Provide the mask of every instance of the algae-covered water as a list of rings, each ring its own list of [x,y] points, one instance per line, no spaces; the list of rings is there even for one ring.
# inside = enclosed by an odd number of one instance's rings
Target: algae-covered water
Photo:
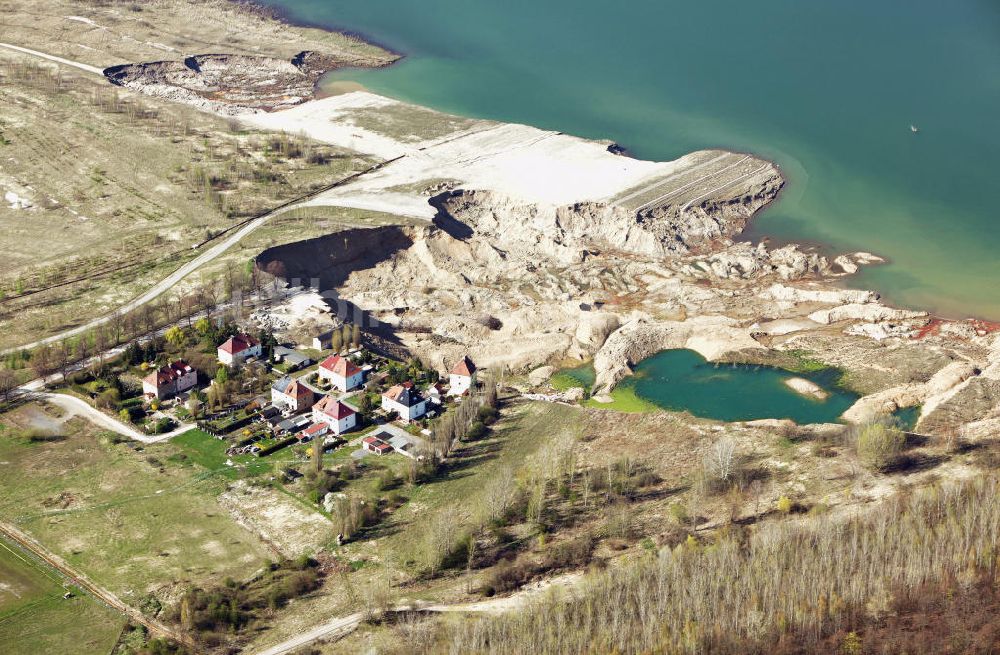
[[[762,0],[756,3],[737,0],[634,0],[624,3],[584,0],[488,2],[481,0],[276,0],[294,19],[361,32],[407,55],[401,64],[382,70],[338,73],[378,92],[464,115],[520,122],[588,137],[614,139],[642,158],[669,159],[698,148],[723,147],[751,151],[777,160],[791,181],[781,200],[756,219],[753,236],[827,243],[837,249],[866,249],[891,258],[891,265],[868,269],[851,284],[877,288],[896,303],[936,310],[955,317],[971,315],[1000,320],[1000,3],[990,0]]]

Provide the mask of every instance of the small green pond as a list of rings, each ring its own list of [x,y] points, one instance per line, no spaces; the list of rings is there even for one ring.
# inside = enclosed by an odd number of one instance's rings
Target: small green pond
[[[642,361],[635,368],[635,374],[620,383],[613,396],[633,397],[664,409],[689,412],[697,416],[726,421],[742,421],[768,418],[791,419],[801,424],[835,422],[859,397],[834,385],[839,371],[830,369],[798,374],[768,366],[710,363],[694,351],[682,349],[664,351]],[[575,381],[577,386],[588,386],[593,383],[593,369],[589,366],[561,370],[552,380],[555,385]],[[793,391],[784,383],[793,376],[812,380],[830,394],[825,400],[819,400]]]

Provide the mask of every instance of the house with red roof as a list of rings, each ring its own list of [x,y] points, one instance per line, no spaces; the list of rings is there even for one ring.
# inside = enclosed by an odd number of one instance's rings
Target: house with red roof
[[[382,401],[381,406],[385,411],[397,413],[402,421],[407,422],[418,419],[426,414],[427,401],[414,386],[410,381],[394,386],[382,394]]]
[[[451,370],[449,374],[449,394],[455,396],[463,395],[475,386],[477,369],[475,365],[468,356],[463,356],[455,366]]]
[[[195,387],[197,383],[197,371],[183,360],[177,360],[160,368],[146,376],[143,380],[143,393],[148,397],[159,400],[176,395]]]
[[[217,348],[217,354],[218,360],[223,364],[227,366],[238,366],[242,364],[252,357],[260,357],[262,352],[261,344],[256,339],[249,335],[241,333],[231,337]]]
[[[271,400],[273,405],[286,408],[294,412],[304,411],[314,404],[314,392],[303,383],[289,376],[284,376],[273,384],[271,390]]]
[[[331,431],[330,427],[325,421],[312,424],[297,435],[298,439],[303,442],[312,440],[326,435]]]
[[[314,423],[326,423],[332,432],[338,436],[356,427],[357,421],[357,414],[353,409],[333,396],[325,395],[312,407]]]
[[[345,392],[360,387],[363,381],[363,370],[347,358],[339,355],[332,355],[320,363],[317,373],[320,378],[329,381],[334,388]]]

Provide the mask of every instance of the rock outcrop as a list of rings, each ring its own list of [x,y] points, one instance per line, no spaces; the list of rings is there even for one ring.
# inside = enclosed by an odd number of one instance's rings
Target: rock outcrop
[[[222,54],[207,54],[190,56],[180,60],[128,64],[110,67],[104,71],[106,77],[114,84],[173,101],[180,102],[225,115],[236,115],[272,111],[296,105],[313,98],[315,82],[322,73],[349,64],[341,59],[315,52],[302,52],[290,60],[261,56]]]
[[[646,317],[639,317],[625,324],[611,335],[594,357],[595,378],[594,393],[607,393],[622,379],[632,373],[632,366],[642,360],[666,349],[687,348],[700,353],[708,360],[715,360],[726,354],[748,349],[764,349],[751,336],[732,319],[724,316],[702,316],[683,321],[655,322]]]

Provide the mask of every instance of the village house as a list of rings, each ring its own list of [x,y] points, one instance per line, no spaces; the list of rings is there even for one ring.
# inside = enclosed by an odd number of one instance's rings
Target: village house
[[[330,431],[330,426],[324,422],[318,422],[312,424],[303,431],[298,434],[298,440],[304,442],[326,436]]]
[[[219,362],[227,366],[237,366],[241,365],[249,359],[253,357],[260,357],[262,352],[261,344],[254,338],[246,334],[238,334],[231,337],[217,348],[217,355]]]
[[[445,387],[440,382],[436,382],[427,388],[427,395],[430,402],[440,405],[443,400],[445,395]]]
[[[449,391],[450,395],[457,396],[463,395],[471,389],[475,387],[476,381],[476,366],[468,356],[463,356],[461,360],[451,369],[449,376]]]
[[[312,405],[314,400],[314,393],[309,387],[289,376],[285,376],[275,382],[271,389],[271,401],[273,405],[283,407],[295,412],[304,411]]]
[[[314,335],[308,346],[316,350],[327,350],[332,348],[333,336],[335,329],[330,329]]]
[[[333,387],[345,392],[361,386],[364,375],[362,369],[348,359],[339,355],[333,355],[321,362],[317,372],[320,378],[329,381]]]
[[[357,423],[357,414],[353,409],[332,396],[326,395],[313,406],[313,422],[318,423],[326,423],[334,434],[339,435],[353,429]]]
[[[292,371],[299,370],[308,366],[312,363],[312,360],[306,355],[293,349],[283,346],[276,346],[273,350],[273,361],[286,364],[286,371]]]
[[[402,421],[407,422],[418,419],[426,413],[427,401],[414,386],[412,382],[406,382],[399,385],[395,385],[383,393],[381,406],[385,411],[397,413]]]
[[[196,386],[198,379],[196,370],[184,361],[177,360],[160,368],[146,376],[143,380],[143,393],[148,397],[160,400],[182,393]]]
[[[391,453],[394,449],[390,445],[378,438],[370,435],[363,440],[363,449],[370,452],[380,455]]]

